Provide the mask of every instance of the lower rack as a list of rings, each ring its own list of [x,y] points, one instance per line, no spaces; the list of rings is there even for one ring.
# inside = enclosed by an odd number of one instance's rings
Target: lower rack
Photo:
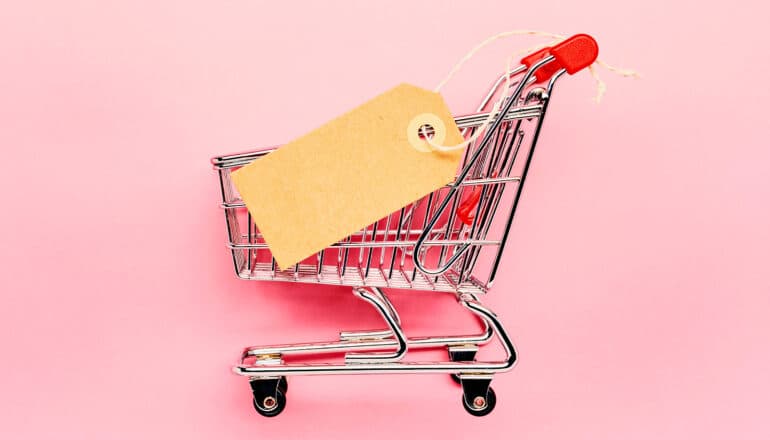
[[[271,417],[280,414],[285,407],[288,384],[286,376],[297,375],[418,373],[438,373],[449,374],[462,386],[463,392],[462,404],[471,415],[480,416],[488,414],[495,408],[496,396],[490,384],[494,374],[511,370],[516,360],[516,352],[501,322],[493,312],[481,304],[477,296],[471,293],[457,292],[457,302],[478,318],[484,327],[483,332],[477,335],[407,338],[402,330],[400,317],[383,291],[375,287],[355,287],[353,293],[373,306],[387,323],[389,329],[358,332],[340,332],[339,341],[257,347],[249,347],[243,350],[239,364],[232,369],[235,373],[249,378],[253,396],[253,406],[260,415]],[[451,361],[443,362],[407,362],[403,360],[409,350],[446,347]],[[506,353],[505,359],[497,362],[476,361],[475,356],[479,348],[492,340],[496,335]],[[324,354],[345,352],[344,363],[289,363],[284,361],[284,356]]]

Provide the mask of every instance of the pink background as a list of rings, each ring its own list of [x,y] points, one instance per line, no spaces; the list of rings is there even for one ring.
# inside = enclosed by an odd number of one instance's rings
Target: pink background
[[[612,439],[765,438],[769,437],[770,223],[767,133],[768,67],[765,13],[758,8],[731,2],[583,2],[340,2],[164,1],[103,2],[5,2],[0,13],[0,143],[5,161],[2,171],[0,350],[0,437],[7,438],[433,438]],[[211,155],[282,143],[402,81],[432,88],[471,46],[493,33],[518,27],[595,35],[605,61],[641,70],[644,80],[625,80],[602,71],[610,89],[601,105],[592,104],[593,84],[585,72],[563,81],[555,94],[498,284],[485,300],[506,322],[521,355],[515,370],[494,380],[499,399],[496,411],[482,420],[464,414],[458,389],[445,375],[294,377],[286,411],[276,419],[262,419],[250,408],[248,382],[228,372],[243,345],[333,338],[339,329],[381,327],[376,314],[342,288],[239,282],[231,272],[216,179],[207,161]],[[393,297],[411,334],[468,330],[470,322],[446,295],[396,292]],[[447,101],[455,113],[468,112],[503,65],[504,55],[540,41],[524,38],[502,42],[480,55],[445,90]]]

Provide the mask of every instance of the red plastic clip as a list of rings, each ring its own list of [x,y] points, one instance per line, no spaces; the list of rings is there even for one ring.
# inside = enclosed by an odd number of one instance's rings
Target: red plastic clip
[[[456,209],[456,214],[462,223],[469,226],[472,224],[475,215],[474,211],[480,199],[481,191],[481,187],[475,187],[467,198],[461,202],[460,206]]]
[[[539,68],[534,73],[537,83],[541,83],[551,78],[552,75],[562,68],[566,70],[568,74],[573,74],[589,66],[595,62],[598,56],[598,45],[592,37],[586,34],[577,34],[551,47],[544,48],[525,57],[520,62],[530,68],[537,62],[549,55],[553,56],[554,60],[545,64]]]
[[[466,225],[471,226],[475,217],[475,211],[480,199],[481,193],[481,186],[475,186],[469,196],[461,202],[459,207],[456,210],[456,214],[460,221]],[[492,178],[496,178],[498,174],[496,171],[492,173]]]

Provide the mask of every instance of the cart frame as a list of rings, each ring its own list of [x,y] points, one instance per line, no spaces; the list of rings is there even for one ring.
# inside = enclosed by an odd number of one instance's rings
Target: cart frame
[[[551,54],[541,51],[539,58],[503,74],[492,86],[474,114],[456,118],[456,123],[468,137],[490,116],[484,112],[507,79],[511,79],[513,91],[479,141],[467,148],[461,169],[454,183],[442,188],[287,270],[280,271],[230,180],[232,171],[272,151],[268,149],[213,158],[212,162],[219,175],[230,248],[236,273],[242,279],[351,286],[353,293],[376,309],[387,328],[370,331],[341,331],[338,341],[250,347],[244,349],[233,372],[249,378],[254,397],[253,406],[263,416],[274,416],[281,412],[286,404],[287,376],[300,375],[405,373],[450,373],[463,387],[463,407],[470,413],[479,416],[489,414],[496,404],[496,396],[489,386],[494,374],[509,371],[516,362],[516,351],[506,330],[496,314],[481,304],[479,297],[488,291],[495,279],[545,115],[555,83],[571,68]],[[483,328],[478,334],[408,338],[402,329],[400,317],[382,288],[451,292],[460,305],[478,319]],[[411,362],[404,360],[410,350],[447,348],[450,360],[435,362]],[[477,350],[497,338],[505,353],[502,359],[492,362],[474,360]],[[294,362],[288,358],[344,352],[344,362]],[[479,275],[481,251],[492,248],[492,256],[486,276]],[[459,220],[458,208],[463,206],[475,214]],[[537,73],[550,68],[544,88]],[[326,264],[336,249],[336,264]],[[493,224],[496,217],[505,220],[496,229]],[[507,199],[503,195],[509,186],[514,186]]]

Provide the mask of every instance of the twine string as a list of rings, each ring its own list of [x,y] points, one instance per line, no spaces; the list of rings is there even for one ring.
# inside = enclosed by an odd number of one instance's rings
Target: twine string
[[[532,30],[513,30],[499,33],[487,38],[474,47],[455,64],[444,79],[434,88],[434,92],[439,92],[469,60],[485,47],[497,40],[514,36],[533,36],[551,38],[548,42],[542,43],[514,53],[506,59],[506,84],[504,90],[493,104],[488,116],[484,122],[477,128],[472,136],[464,141],[455,145],[447,146],[434,143],[428,134],[425,126],[420,127],[421,134],[425,141],[436,151],[449,152],[465,148],[477,139],[487,128],[492,122],[506,99],[510,99],[509,92],[511,88],[511,82],[510,73],[512,60],[522,55],[534,52],[543,48],[552,46],[568,38],[564,35]],[[640,74],[633,70],[612,66],[602,60],[598,59],[589,67],[589,71],[596,84],[596,93],[593,100],[599,104],[607,89],[606,83],[602,81],[597,72],[595,66],[599,66],[613,73],[626,77],[641,78]]]

